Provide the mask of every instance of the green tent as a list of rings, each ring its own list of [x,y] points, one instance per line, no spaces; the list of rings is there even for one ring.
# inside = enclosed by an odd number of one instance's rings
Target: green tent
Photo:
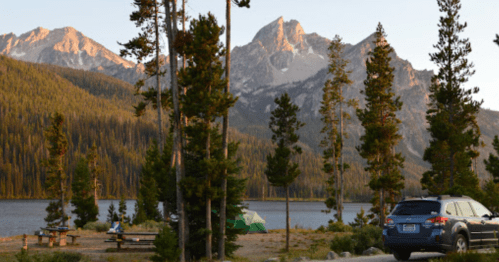
[[[242,210],[243,213],[238,215],[234,220],[232,220],[228,219],[228,222],[234,224],[234,228],[241,228],[245,229],[246,233],[268,233],[268,232],[264,225],[265,224],[265,220],[260,217],[255,211],[252,211],[245,209]]]

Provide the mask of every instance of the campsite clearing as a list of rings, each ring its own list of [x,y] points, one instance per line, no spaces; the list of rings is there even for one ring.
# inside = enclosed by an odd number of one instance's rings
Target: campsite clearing
[[[130,261],[148,261],[148,259],[153,253],[150,248],[125,248],[120,252],[108,252],[116,249],[116,244],[112,243],[104,244],[104,240],[110,237],[105,232],[99,233],[88,230],[78,230],[77,234],[81,236],[76,245],[70,245],[63,247],[56,246],[51,249],[45,245],[41,246],[37,245],[37,236],[32,235],[28,237],[28,245],[30,254],[40,252],[40,253],[57,251],[64,252],[78,252],[90,257],[92,261]],[[285,245],[285,229],[271,230],[266,234],[248,234],[239,236],[236,244],[243,246],[237,250],[234,259],[229,260],[233,262],[260,262],[271,257],[277,257],[286,255],[281,251]],[[311,257],[310,248],[314,243],[318,243],[318,247],[313,256],[316,259],[324,259],[327,253],[330,240],[334,237],[334,233],[318,233],[313,230],[297,229],[291,229],[290,242],[290,253],[287,254],[287,261],[291,261],[296,257],[304,256]],[[14,255],[19,252],[22,245],[22,236],[12,236],[14,237],[0,238],[0,261],[16,261]]]

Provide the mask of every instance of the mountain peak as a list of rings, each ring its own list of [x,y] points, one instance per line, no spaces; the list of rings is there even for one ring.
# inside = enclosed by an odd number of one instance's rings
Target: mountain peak
[[[101,66],[121,65],[126,68],[133,67],[134,63],[128,61],[121,58],[93,40],[87,37],[72,27],[67,27],[50,30],[40,27],[36,28],[17,37],[13,34],[0,37],[0,54],[4,54],[23,61],[53,64],[72,68],[89,70]]]

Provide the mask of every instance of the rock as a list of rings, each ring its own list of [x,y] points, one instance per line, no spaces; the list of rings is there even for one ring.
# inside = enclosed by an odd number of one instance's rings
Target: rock
[[[362,255],[366,255],[369,256],[378,254],[382,254],[384,252],[378,248],[374,247],[371,247],[367,249],[368,250],[363,251]]]
[[[343,252],[338,256],[347,258],[351,257],[351,253],[349,252]]]
[[[266,262],[280,261],[279,258],[274,257],[272,257],[274,258],[270,258],[264,261],[265,262]]]
[[[309,258],[307,257],[300,257],[296,258],[292,261],[294,262],[305,261],[309,261]]]
[[[339,255],[333,251],[332,251],[328,252],[328,253],[326,257],[326,260],[334,259],[339,258]]]

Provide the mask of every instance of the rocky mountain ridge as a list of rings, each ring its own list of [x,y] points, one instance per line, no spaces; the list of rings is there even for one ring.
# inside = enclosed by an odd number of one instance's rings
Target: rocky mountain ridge
[[[301,107],[300,118],[307,123],[301,135],[302,142],[318,152],[322,151],[318,146],[322,136],[319,132],[322,126],[319,111],[323,84],[330,76],[327,72],[329,39],[313,33],[307,34],[297,20],[287,21],[280,17],[258,31],[251,42],[243,46],[233,48],[231,60],[231,91],[240,98],[231,112],[231,125],[244,132],[260,137],[270,137],[268,126],[269,112],[275,108],[273,99],[285,91],[289,93],[294,103]],[[51,32],[41,27],[17,37],[12,34],[0,36],[0,53],[25,61],[48,63],[75,68],[101,72],[134,84],[142,76],[143,67],[124,60],[72,28],[56,29]],[[395,68],[393,90],[405,104],[397,115],[401,119],[400,132],[403,137],[397,150],[402,151],[406,159],[405,174],[416,178],[429,166],[421,159],[430,138],[427,131],[426,114],[429,94],[428,90],[433,72],[426,70],[415,70],[410,63],[393,53],[391,64]],[[363,82],[366,77],[365,62],[372,47],[374,39],[372,34],[355,45],[347,44],[344,55],[350,62],[346,70],[351,70],[350,78],[354,83],[343,90],[346,99],[358,99],[360,107],[364,107],[364,100],[360,92],[364,87]],[[483,159],[492,151],[491,142],[499,127],[499,113],[495,111],[482,110],[478,117],[485,147],[480,149],[481,155],[477,162],[480,175],[484,177],[488,176],[483,167]],[[346,141],[346,156],[355,161],[362,161],[355,149],[363,132],[353,109],[346,109],[352,117],[352,124],[346,128],[351,137]],[[163,80],[163,88],[169,86],[169,72]]]
[[[12,33],[8,34],[0,35],[0,54],[7,55],[13,58],[24,61],[51,64],[78,69],[90,70],[96,68],[117,65],[123,68],[133,68],[135,64],[120,57],[93,40],[87,37],[80,32],[71,27],[56,29],[51,31],[41,27],[35,29],[21,35],[19,37]]]

